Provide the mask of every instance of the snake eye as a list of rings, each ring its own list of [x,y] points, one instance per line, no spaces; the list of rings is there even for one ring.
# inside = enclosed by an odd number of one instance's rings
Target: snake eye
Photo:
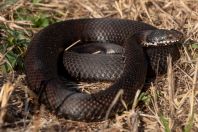
[[[174,35],[172,34],[168,34],[167,37],[168,35],[167,39],[172,40],[174,40],[176,38],[172,36]]]

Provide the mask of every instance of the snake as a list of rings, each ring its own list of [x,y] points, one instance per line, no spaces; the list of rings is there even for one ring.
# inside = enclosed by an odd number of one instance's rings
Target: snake
[[[149,24],[138,21],[125,19],[107,18],[83,18],[81,19],[74,19],[58,22],[50,25],[44,28],[34,35],[27,49],[24,64],[27,81],[29,88],[37,94],[40,102],[44,104],[47,108],[58,116],[63,117],[67,119],[87,122],[104,120],[108,117],[113,117],[117,114],[121,113],[132,105],[136,92],[144,86],[145,81],[148,76],[155,76],[158,74],[165,74],[167,67],[167,57],[171,55],[173,63],[180,58],[178,43],[182,40],[183,36],[181,32],[175,30],[159,29]],[[80,80],[73,77],[78,76],[90,80],[97,77],[101,80],[111,79],[115,81],[107,89],[94,93],[90,94],[77,90],[77,84]],[[78,52],[81,48],[77,47],[75,50],[75,42],[77,46],[89,45],[83,47],[90,47],[90,45],[100,44],[109,45],[107,44],[117,45],[123,47],[121,58],[115,53],[105,53],[111,49],[107,47],[104,53],[98,54],[100,59],[94,59],[95,57],[94,50],[90,49],[89,48],[88,53],[84,53],[86,48],[82,48],[82,53]],[[115,102],[113,105],[113,103],[120,90],[122,93]],[[110,56],[111,60],[105,61],[104,55]],[[66,69],[67,64],[72,66],[70,71]],[[70,59],[63,59],[68,55]],[[74,45],[72,54],[71,55],[72,49],[71,45]],[[80,60],[83,64],[82,65],[76,60]],[[101,49],[96,46],[96,49],[102,51]],[[71,60],[68,64],[65,60]],[[75,84],[70,85],[71,81]],[[92,60],[96,60],[93,62],[89,62]],[[121,61],[121,65],[117,61]],[[108,72],[111,68],[112,72]],[[103,65],[99,64],[105,62]],[[72,72],[76,74],[71,75]],[[117,76],[114,74],[118,72]],[[116,62],[111,62],[113,60]]]

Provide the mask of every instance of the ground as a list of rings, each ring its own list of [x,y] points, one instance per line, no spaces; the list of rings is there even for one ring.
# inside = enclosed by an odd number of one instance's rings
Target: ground
[[[1,88],[0,97],[0,123],[2,131],[177,131],[198,131],[198,77],[198,1],[196,0],[106,0],[69,0],[65,1],[57,0],[4,0],[0,2],[0,67],[0,84]],[[27,47],[33,35],[41,29],[55,22],[64,20],[80,18],[100,18],[102,17],[119,18],[136,20],[145,22],[160,28],[171,29],[173,28],[182,32],[186,38],[181,49],[181,57],[179,61],[172,66],[170,65],[167,74],[157,78],[154,82],[150,84],[148,88],[141,93],[138,99],[139,103],[132,108],[120,115],[116,116],[116,118],[101,122],[88,123],[71,121],[63,118],[57,117],[51,112],[46,109],[45,106],[37,103],[37,97],[32,91],[28,89],[27,83],[25,78],[23,62]],[[82,84],[83,88],[89,91],[97,87],[102,87],[107,84],[101,83],[88,85]]]

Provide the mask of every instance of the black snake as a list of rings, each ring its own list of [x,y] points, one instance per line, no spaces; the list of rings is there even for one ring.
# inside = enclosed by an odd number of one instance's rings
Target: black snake
[[[103,120],[111,104],[119,90],[122,89],[124,93],[122,96],[122,101],[119,99],[111,109],[109,116],[113,116],[118,112],[122,112],[125,108],[122,102],[123,101],[125,102],[127,106],[133,103],[134,96],[137,90],[142,88],[144,84],[146,76],[154,75],[158,72],[160,74],[166,72],[166,60],[168,55],[170,54],[174,61],[180,57],[176,42],[182,39],[183,35],[179,32],[174,30],[160,30],[148,24],[142,22],[129,20],[103,18],[100,19],[85,19],[69,20],[53,24],[45,28],[36,34],[32,40],[28,48],[25,60],[25,66],[28,84],[30,88],[38,95],[41,102],[43,103],[57,114],[73,120],[94,121]],[[123,69],[119,74],[119,78],[108,89],[92,94],[86,94],[78,91],[65,84],[70,82],[72,78],[64,68],[63,61],[62,62],[64,50],[74,43],[80,39],[78,46],[87,43],[113,43],[124,47],[123,62]],[[85,59],[83,63],[87,63],[87,65],[92,65],[97,67],[95,71],[97,72],[109,66],[109,68],[115,70],[113,65],[108,65],[104,64],[104,67],[95,65],[89,62],[89,58]],[[101,77],[107,77],[111,79],[116,79],[109,73],[107,69]],[[85,69],[85,67],[75,67],[78,63],[72,66],[74,67],[72,71]],[[89,79],[89,67],[85,70],[85,74]],[[63,75],[67,80],[66,82],[62,80]],[[79,52],[75,58],[79,58]]]

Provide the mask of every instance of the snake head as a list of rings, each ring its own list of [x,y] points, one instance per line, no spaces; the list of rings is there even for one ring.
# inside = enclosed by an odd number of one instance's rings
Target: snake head
[[[140,43],[144,46],[148,47],[149,46],[163,46],[172,45],[183,40],[183,35],[182,33],[178,31],[173,29],[169,30],[163,29],[158,29],[154,30],[148,30],[141,33],[140,32],[141,36],[140,34],[141,40],[140,40],[141,42]]]

